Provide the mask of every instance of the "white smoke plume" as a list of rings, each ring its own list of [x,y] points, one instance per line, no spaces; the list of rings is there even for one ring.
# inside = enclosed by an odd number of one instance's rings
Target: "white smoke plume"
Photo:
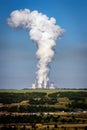
[[[43,14],[38,12],[39,11],[32,11],[31,13],[29,9],[25,9],[23,10],[17,10],[13,11],[10,15],[10,18],[7,19],[8,24],[12,27],[16,28],[21,27],[27,29],[29,29],[29,34],[31,39],[37,43],[38,47],[36,54],[37,58],[38,58],[38,62],[37,67],[38,68],[37,73],[37,78],[38,88],[42,88],[42,84],[46,89],[47,83],[49,80],[49,76],[48,78],[49,72],[49,64],[51,61],[54,55],[54,51],[53,48],[56,44],[57,37],[58,39],[64,31],[64,29],[61,29],[61,27],[57,25],[56,26],[56,22],[55,18],[52,17],[50,18]]]

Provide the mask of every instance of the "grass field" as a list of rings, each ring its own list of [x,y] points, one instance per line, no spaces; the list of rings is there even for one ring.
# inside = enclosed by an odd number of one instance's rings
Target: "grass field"
[[[23,90],[25,89],[22,90],[10,89],[2,89],[1,88],[0,93],[3,92],[9,92],[20,93],[33,92],[44,92],[49,93],[62,92],[87,92],[87,90],[81,89],[51,89],[43,90],[39,90],[35,89],[37,90],[30,89],[26,90],[27,89]]]
[[[29,130],[34,130],[33,125],[34,124],[41,123],[42,125],[40,129],[38,126],[37,130],[48,130],[48,126],[49,126],[49,130],[87,130],[87,89],[65,89],[45,90],[34,90],[30,89],[26,90],[26,89],[21,90],[17,90],[13,89],[8,90],[2,89],[4,90],[0,90],[0,123],[2,123],[1,128],[2,130],[7,128],[8,129],[10,130],[10,127],[12,130],[14,126],[16,127],[15,130],[24,130],[22,129]],[[3,122],[7,123],[5,124],[7,125],[3,125]],[[57,128],[55,128],[55,124],[57,124]],[[28,123],[32,124],[28,126],[27,123],[30,124]],[[19,123],[18,125],[16,124]]]

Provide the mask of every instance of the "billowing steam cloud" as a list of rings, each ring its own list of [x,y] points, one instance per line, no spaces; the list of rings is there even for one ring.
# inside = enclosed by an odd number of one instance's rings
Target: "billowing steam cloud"
[[[38,63],[37,65],[38,69],[37,74],[37,78],[38,88],[42,88],[42,84],[45,89],[47,85],[47,81],[49,81],[49,76],[48,78],[49,70],[49,64],[51,61],[54,55],[54,51],[53,48],[56,44],[57,37],[58,39],[64,31],[60,26],[56,25],[56,21],[54,17],[49,18],[45,15],[41,13],[37,12],[39,11],[34,11],[30,12],[30,10],[26,9],[22,10],[18,10],[14,11],[10,14],[10,17],[7,21],[10,26],[13,27],[17,28],[20,27],[27,29],[29,29],[29,34],[31,39],[36,42],[38,46],[38,51],[37,49],[36,55],[38,59]]]

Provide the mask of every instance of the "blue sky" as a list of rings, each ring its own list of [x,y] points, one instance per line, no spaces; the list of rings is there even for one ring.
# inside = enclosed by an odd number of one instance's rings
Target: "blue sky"
[[[12,11],[14,10],[27,8],[31,10],[31,11],[36,10],[45,14],[49,17],[53,17],[56,18],[57,24],[59,25],[66,30],[66,31],[62,37],[62,38],[57,41],[57,44],[55,48],[56,53],[55,54],[54,59],[51,64],[50,79],[50,81],[55,83],[59,88],[87,88],[87,35],[87,4],[87,0],[35,0],[0,0],[0,88],[3,89],[8,88],[19,89],[31,87],[31,84],[35,81],[35,77],[36,77],[35,73],[37,69],[36,67],[37,61],[35,54],[37,49],[36,44],[31,41],[29,37],[28,32],[27,30],[19,29],[13,29],[9,27],[6,21]]]

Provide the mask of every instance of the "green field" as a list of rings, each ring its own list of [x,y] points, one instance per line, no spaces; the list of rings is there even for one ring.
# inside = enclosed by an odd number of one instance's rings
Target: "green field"
[[[87,128],[87,90],[77,89],[65,89],[45,90],[34,90],[28,89],[30,90],[0,90],[0,117],[1,129],[14,129],[14,127],[15,126],[17,130],[21,130],[25,129],[24,127],[26,126],[26,129],[26,130],[30,129],[31,130],[35,130],[32,128],[36,126],[34,125],[38,123],[42,124],[42,130],[46,129],[48,129],[47,127],[49,126],[49,130],[57,130],[57,128],[55,128],[55,123],[58,127],[58,130],[78,130],[86,130]],[[36,129],[39,130],[41,130],[41,128]],[[18,127],[17,125],[18,123]],[[28,124],[28,128],[27,126]]]
[[[39,90],[35,89],[37,90],[30,89],[26,90],[26,89],[21,90],[11,89],[2,89],[1,88],[0,93],[3,92],[9,92],[20,93],[33,92],[44,92],[49,93],[62,92],[87,92],[87,89],[83,90],[85,89],[51,89],[43,90]]]
[[[15,106],[15,102],[16,104],[20,103],[19,108],[22,106],[22,113],[25,109],[26,106],[26,112],[29,112],[29,111],[29,106],[30,107],[32,111],[30,111],[31,112],[38,112],[44,112],[44,109],[47,112],[67,111],[75,111],[77,109],[81,109],[83,111],[87,110],[87,90],[80,90],[72,89],[74,90],[64,89],[57,89],[55,90],[0,90],[0,102],[2,105],[0,109],[3,110],[7,108],[4,108],[5,104],[9,104],[7,110],[10,111],[10,107],[11,108],[18,107],[17,105]],[[16,108],[15,108],[15,112],[16,110],[18,111],[18,109]],[[39,105],[39,107],[36,106]],[[34,109],[35,107],[36,109]],[[20,111],[20,108],[19,110]]]

